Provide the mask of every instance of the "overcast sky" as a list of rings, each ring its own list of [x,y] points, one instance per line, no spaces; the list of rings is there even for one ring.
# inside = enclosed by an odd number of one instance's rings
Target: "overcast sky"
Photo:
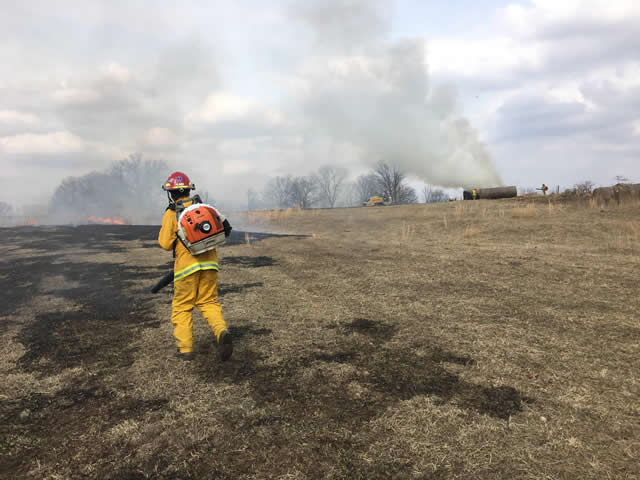
[[[0,0],[0,163],[4,186],[0,200],[8,200],[25,190],[44,202],[64,176],[84,174],[134,152],[165,159],[223,195],[231,195],[250,186],[260,187],[268,176],[286,173],[304,174],[324,163],[345,164],[356,175],[381,158],[399,163],[415,177],[448,187],[506,183],[520,186],[569,185],[588,179],[610,185],[619,174],[640,183],[640,3],[632,0],[541,0],[514,2],[491,0],[451,0],[447,2],[415,0],[235,1],[31,1]]]

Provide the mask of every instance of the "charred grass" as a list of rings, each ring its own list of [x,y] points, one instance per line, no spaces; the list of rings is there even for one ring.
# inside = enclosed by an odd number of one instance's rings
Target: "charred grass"
[[[153,296],[147,291],[168,268],[171,256],[153,247],[156,227],[99,227],[2,230],[5,243],[12,246],[0,262],[0,286],[3,292],[0,327],[5,348],[0,357],[3,379],[0,395],[0,478],[542,478],[638,478],[640,450],[638,280],[638,209],[630,205],[604,211],[579,204],[551,204],[527,200],[325,211],[252,214],[251,221],[301,236],[272,238],[237,233],[231,245],[221,249],[220,295],[235,341],[234,357],[223,365],[216,358],[216,344],[199,314],[194,315],[197,358],[186,364],[174,359],[170,320],[171,288]]]

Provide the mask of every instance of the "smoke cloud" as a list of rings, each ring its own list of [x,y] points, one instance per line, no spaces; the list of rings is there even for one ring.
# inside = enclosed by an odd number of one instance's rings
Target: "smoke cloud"
[[[454,89],[449,86],[434,86],[430,84],[425,43],[422,39],[391,40],[390,35],[391,2],[386,1],[331,0],[292,5],[286,11],[287,23],[295,26],[290,44],[296,60],[279,72],[281,102],[274,108],[243,105],[237,100],[237,115],[217,123],[217,128],[226,127],[227,140],[216,145],[222,159],[230,152],[238,156],[237,163],[265,174],[304,174],[326,163],[344,166],[360,173],[382,160],[398,166],[411,176],[444,187],[489,187],[503,184],[491,157],[468,120],[459,113]],[[247,131],[255,132],[250,140],[244,136]],[[260,168],[260,164],[271,165],[271,171]]]
[[[498,186],[501,181],[487,150],[468,121],[457,113],[454,92],[446,87],[432,88],[429,84],[423,42],[406,40],[388,45],[380,45],[364,56],[336,57],[326,59],[326,63],[317,61],[305,78],[305,89],[299,100],[308,135],[325,134],[335,143],[351,147],[341,152],[341,157],[349,159],[349,151],[356,159],[361,158],[371,165],[380,160],[397,165],[409,174],[433,184],[449,187]]]
[[[325,164],[347,167],[354,178],[382,159],[405,170],[407,175],[446,187],[493,186],[502,184],[489,154],[469,122],[461,114],[453,87],[431,85],[424,39],[395,39],[391,33],[392,3],[386,0],[332,0],[312,2],[271,2],[267,5],[231,5],[225,1],[213,6],[193,0],[183,2],[177,12],[173,2],[158,1],[153,10],[108,1],[98,7],[69,0],[66,13],[57,6],[10,7],[0,25],[1,52],[11,50],[14,58],[27,58],[29,62],[0,64],[0,158],[8,184],[21,186],[16,191],[6,190],[7,200],[26,189],[50,197],[66,176],[80,178],[94,171],[106,172],[110,164],[138,151],[145,158],[163,159],[168,169],[184,170],[217,200],[228,206],[246,206],[247,189],[261,190],[271,175],[305,175]],[[22,34],[17,24],[42,33],[38,38]]]
[[[81,224],[89,222],[102,223],[157,224],[167,203],[166,193],[159,188],[164,182],[168,165],[161,161],[143,159],[139,156],[132,157],[112,164],[106,171],[94,172],[78,177],[67,177],[57,188],[53,195],[47,217],[36,219],[40,222],[52,224]]]
[[[408,173],[428,182],[446,187],[497,186],[501,181],[488,152],[467,120],[457,113],[454,89],[445,86],[434,87],[430,84],[424,40],[419,39],[389,40],[389,2],[364,2],[345,0],[333,0],[306,9],[301,16],[322,48],[318,49],[305,73],[306,89],[300,99],[309,131],[320,130],[341,143],[349,144],[370,164],[383,160],[401,167]],[[350,18],[348,22],[340,22],[340,18]],[[330,44],[322,39],[334,39]]]

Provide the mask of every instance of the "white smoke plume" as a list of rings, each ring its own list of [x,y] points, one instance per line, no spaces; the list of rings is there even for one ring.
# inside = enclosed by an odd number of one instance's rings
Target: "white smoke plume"
[[[228,98],[219,100],[217,109],[221,116],[208,127],[224,130],[228,138],[216,143],[216,152],[220,158],[235,156],[237,163],[265,176],[290,173],[303,175],[327,163],[351,168],[352,174],[361,173],[382,160],[400,167],[410,176],[444,187],[489,187],[503,184],[489,153],[468,121],[459,112],[454,88],[430,84],[424,40],[420,39],[393,40],[390,36],[391,3],[387,1],[330,0],[321,2],[294,3],[286,12],[287,24],[296,25],[289,40],[296,61],[278,73],[282,81],[279,86],[280,103],[275,106],[260,106]],[[230,104],[235,106],[235,115],[224,115]],[[228,181],[221,181],[217,189],[230,189]],[[254,130],[253,138],[247,138],[245,132]],[[259,188],[254,177],[251,186]]]
[[[349,158],[350,153],[371,164],[381,160],[397,165],[407,172],[430,183],[447,187],[497,186],[502,183],[488,152],[467,120],[455,111],[455,98],[449,88],[431,88],[428,84],[422,42],[406,41],[382,48],[376,54],[365,57],[352,57],[334,58],[328,61],[329,69],[320,68],[308,74],[304,95],[300,95],[300,104],[304,111],[304,122],[309,136],[325,134],[337,144],[345,146],[340,155]]]
[[[461,115],[453,87],[431,85],[424,39],[398,39],[391,34],[392,2],[384,0],[329,0],[305,2],[274,1],[265,6],[221,2],[213,7],[194,0],[181,2],[179,18],[174,18],[175,5],[160,0],[149,17],[149,9],[108,2],[97,8],[69,0],[66,13],[41,4],[36,15],[29,9],[9,9],[7,20],[0,19],[0,29],[10,32],[15,51],[31,60],[23,65],[0,64],[0,99],[4,104],[0,117],[0,157],[9,185],[24,185],[27,178],[29,190],[52,193],[65,176],[81,177],[92,171],[104,171],[111,163],[137,151],[146,158],[165,160],[171,168],[184,171],[223,205],[246,206],[248,188],[261,191],[271,175],[306,175],[326,164],[347,167],[354,178],[382,160],[403,168],[408,175],[444,187],[488,187],[502,184],[487,150],[467,120]],[[47,33],[52,45],[39,44],[11,26],[26,23]],[[87,43],[77,43],[71,23],[86,32]],[[59,21],[37,24],[39,18],[49,18],[47,10]],[[244,25],[240,36],[237,25]]]
[[[497,186],[502,183],[490,155],[467,120],[458,113],[454,89],[446,86],[435,87],[430,84],[424,41],[419,39],[389,40],[389,26],[384,18],[389,18],[389,3],[346,0],[333,0],[299,10],[299,16],[311,31],[315,44],[314,53],[302,70],[296,104],[302,110],[307,136],[325,134],[336,144],[344,146],[341,157],[357,156],[370,165],[380,160],[395,164],[410,174],[431,183],[447,187]]]

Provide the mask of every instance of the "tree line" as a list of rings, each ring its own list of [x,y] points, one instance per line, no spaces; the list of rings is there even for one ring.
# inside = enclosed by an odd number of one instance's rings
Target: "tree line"
[[[52,217],[60,223],[83,221],[90,215],[102,217],[115,216],[136,222],[148,221],[143,216],[144,212],[159,212],[166,204],[166,197],[159,187],[166,178],[169,167],[164,161],[142,159],[142,155],[132,155],[127,158],[114,163],[104,172],[91,172],[82,176],[65,178],[56,189],[51,200],[49,211]]]
[[[165,161],[144,159],[137,153],[125,159],[115,162],[103,172],[96,171],[77,177],[67,177],[58,185],[49,204],[48,213],[50,222],[71,223],[86,221],[89,216],[114,216],[131,221],[143,223],[154,221],[156,213],[166,206],[166,197],[159,187],[171,169]],[[248,190],[248,206],[250,210],[259,208],[318,207],[354,206],[361,205],[374,195],[397,204],[426,203],[447,201],[448,197],[444,191],[425,185],[419,200],[417,191],[408,183],[406,173],[397,166],[381,161],[367,172],[359,176],[353,181],[348,181],[349,172],[346,168],[326,165],[309,175],[304,176],[282,175],[270,179],[261,193],[254,189]],[[0,226],[16,225],[20,214],[9,202],[0,202]],[[204,202],[215,200],[209,198],[208,192],[200,192]],[[149,212],[148,218],[140,212]]]
[[[301,208],[320,207],[333,208],[337,206],[352,206],[361,205],[374,195],[397,204],[410,204],[419,202],[418,193],[408,182],[406,173],[400,168],[381,160],[368,172],[357,177],[354,182],[347,182],[348,169],[327,165],[319,168],[316,172],[306,176],[297,176],[287,175],[274,177],[269,180],[261,195],[252,188],[248,193],[248,210],[267,207],[284,208],[296,207]],[[448,201],[448,197],[444,191],[426,185],[422,193],[422,201],[427,203]]]

